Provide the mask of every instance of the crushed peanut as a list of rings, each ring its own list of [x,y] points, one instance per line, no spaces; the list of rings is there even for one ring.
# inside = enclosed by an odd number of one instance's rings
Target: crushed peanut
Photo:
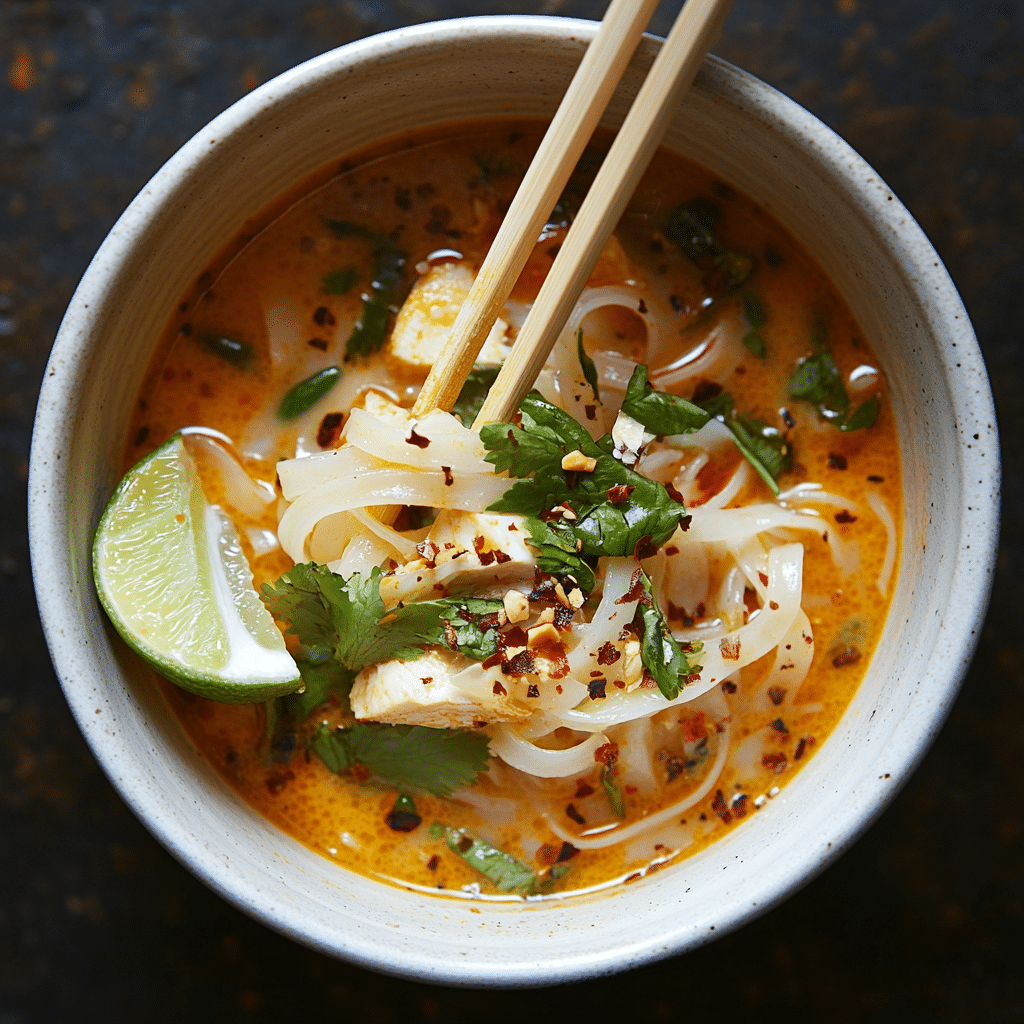
[[[529,602],[526,596],[517,590],[510,590],[504,595],[503,606],[509,622],[515,624],[526,620],[529,616]]]
[[[577,449],[565,455],[561,461],[561,468],[566,471],[583,472],[593,472],[597,464],[596,459],[584,455],[581,451]]]

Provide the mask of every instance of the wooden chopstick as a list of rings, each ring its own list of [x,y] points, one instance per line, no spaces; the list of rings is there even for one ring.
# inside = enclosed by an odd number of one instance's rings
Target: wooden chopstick
[[[674,110],[692,80],[732,6],[732,0],[687,0],[611,147],[569,231],[524,324],[472,427],[478,431],[485,423],[509,421],[533,385],[575,305],[599,255],[617,223],[664,134]],[[465,377],[461,377],[451,382],[457,396]]]
[[[412,409],[413,416],[422,416],[434,409],[451,410],[490,331],[535,246],[543,226],[554,207],[616,87],[659,0],[612,0],[595,38],[591,42],[527,172],[447,339]]]

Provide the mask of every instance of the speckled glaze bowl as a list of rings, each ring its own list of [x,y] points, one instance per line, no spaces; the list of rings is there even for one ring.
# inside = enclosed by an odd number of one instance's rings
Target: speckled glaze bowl
[[[91,582],[90,545],[98,517],[115,485],[133,398],[164,322],[180,294],[243,221],[304,175],[375,140],[426,124],[494,115],[551,115],[596,27],[590,23],[558,19],[497,17],[422,25],[356,42],[298,67],[243,98],[185,145],[149,183],[106,238],[76,293],[54,346],[39,403],[30,470],[31,547],[39,605],[55,665],[78,724],[119,793],[163,844],[207,884],[246,912],[313,948],[385,972],[448,984],[537,985],[613,972],[698,946],[758,915],[824,869],[879,813],[911,772],[942,723],[971,657],[987,602],[997,535],[998,450],[993,407],[982,359],[962,304],[929,242],[883,181],[841,140],[803,109],[738,69],[710,58],[672,124],[665,143],[703,163],[771,210],[814,253],[848,301],[885,367],[900,431],[906,511],[898,583],[888,623],[863,685],[832,737],[770,806],[701,854],[630,885],[593,896],[531,904],[478,902],[417,894],[351,874],[295,842],[249,810],[192,747],[167,707],[150,672],[116,637],[99,609]],[[660,43],[644,41],[605,120],[619,124]]]

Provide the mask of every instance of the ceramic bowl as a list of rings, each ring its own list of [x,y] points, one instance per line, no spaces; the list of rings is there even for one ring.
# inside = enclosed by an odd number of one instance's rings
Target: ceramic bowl
[[[225,240],[286,187],[331,161],[381,138],[432,123],[497,115],[550,116],[597,26],[567,19],[496,17],[421,25],[359,41],[310,61],[246,96],[194,137],[153,178],[110,232],[78,288],[55,343],[40,397],[31,458],[31,544],[38,600],[54,663],[79,725],[114,786],[155,836],[202,880],[238,907],[299,942],[376,970],[448,984],[537,985],[619,971],[705,943],[765,911],[829,864],[882,810],[918,762],[948,711],[977,640],[989,590],[997,531],[998,449],[989,384],[965,310],[929,242],[885,184],[841,139],[795,103],[736,68],[710,57],[672,123],[665,144],[705,164],[773,212],[816,256],[853,309],[888,374],[904,469],[904,540],[890,617],[864,683],[831,738],[770,806],[701,854],[628,886],[591,896],[531,904],[487,903],[417,894],[349,873],[279,832],[241,801],[186,739],[148,670],[116,637],[99,609],[91,581],[90,544],[99,515],[116,483],[130,408],[162,326],[177,299]],[[660,44],[644,40],[604,121],[619,124]]]

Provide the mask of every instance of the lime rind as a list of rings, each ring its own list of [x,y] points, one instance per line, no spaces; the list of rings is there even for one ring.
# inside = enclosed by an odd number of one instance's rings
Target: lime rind
[[[220,509],[206,502],[195,464],[178,434],[130,470],[115,492],[101,518],[93,548],[94,576],[99,599],[120,636],[161,674],[192,693],[227,703],[255,703],[302,688],[301,678],[280,633],[252,586],[252,574],[233,525]]]

